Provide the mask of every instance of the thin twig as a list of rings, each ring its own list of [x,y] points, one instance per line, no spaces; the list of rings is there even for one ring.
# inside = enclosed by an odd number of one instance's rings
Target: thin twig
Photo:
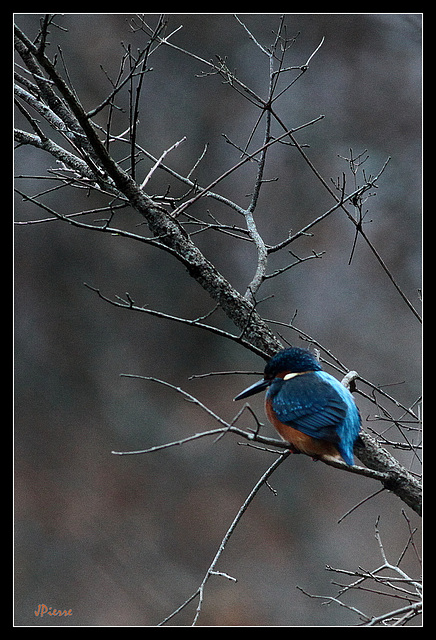
[[[139,188],[144,189],[154,172],[159,166],[162,162],[168,153],[169,153],[175,149],[183,142],[187,139],[185,135],[184,137],[175,143],[161,154],[161,155],[150,170],[144,179]]]
[[[222,572],[216,571],[215,567],[224,551],[227,544],[234,531],[248,507],[262,486],[274,472],[290,454],[290,451],[285,451],[279,455],[275,461],[270,466],[262,475],[252,489],[233,520],[221,542],[218,549],[197,590],[179,607],[162,621],[157,626],[162,626],[172,618],[194,599],[198,596],[198,603],[194,618],[191,626],[195,626],[201,613],[204,597],[204,591],[209,578],[213,575],[221,575],[236,582],[236,579]]]

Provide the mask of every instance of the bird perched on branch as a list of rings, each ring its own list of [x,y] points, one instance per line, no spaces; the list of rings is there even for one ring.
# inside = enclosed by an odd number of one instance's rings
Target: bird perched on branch
[[[263,379],[255,383],[236,396],[234,400],[245,398],[266,389],[265,408],[267,416],[282,438],[289,443],[294,453],[303,453],[321,460],[343,460],[349,465],[353,465],[353,446],[358,437],[361,425],[361,420],[359,411],[350,392],[335,378],[324,371],[315,356],[306,349],[291,347],[279,352],[269,360],[265,367]]]

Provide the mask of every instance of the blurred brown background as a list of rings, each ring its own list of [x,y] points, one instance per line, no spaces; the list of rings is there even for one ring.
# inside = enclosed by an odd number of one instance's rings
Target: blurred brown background
[[[16,425],[15,624],[20,625],[156,625],[197,589],[226,530],[254,483],[273,460],[270,454],[240,446],[232,435],[214,444],[210,438],[149,455],[116,457],[110,451],[145,448],[217,426],[202,412],[171,391],[153,383],[119,377],[120,373],[151,375],[181,386],[230,421],[238,408],[231,399],[255,378],[238,375],[187,381],[192,374],[235,369],[263,370],[263,362],[241,347],[199,330],[114,308],[83,286],[84,281],[111,297],[129,292],[137,304],[192,318],[210,311],[212,303],[173,258],[149,246],[53,223],[17,227],[15,234],[16,352],[15,359]],[[292,14],[287,17],[288,36],[298,35],[287,64],[302,65],[325,35],[325,41],[308,71],[276,105],[287,126],[298,126],[324,113],[324,121],[299,133],[298,140],[310,145],[309,156],[327,181],[348,170],[341,157],[368,149],[367,174],[376,174],[389,155],[392,159],[371,200],[365,229],[407,296],[419,306],[421,226],[421,17],[417,14]],[[325,566],[374,569],[382,563],[373,530],[378,514],[386,551],[394,563],[408,539],[402,508],[416,527],[419,519],[387,491],[362,506],[338,525],[338,518],[379,486],[374,481],[341,473],[300,455],[284,463],[270,482],[278,494],[263,488],[244,517],[216,568],[238,578],[237,584],[218,577],[209,580],[200,625],[350,625],[358,621],[351,611],[304,597],[296,585],[314,594],[336,594]],[[347,366],[379,385],[397,384],[388,390],[408,406],[420,393],[420,327],[360,238],[350,267],[354,228],[339,211],[290,248],[302,257],[314,251],[326,251],[322,259],[307,261],[264,286],[261,297],[276,294],[258,309],[264,317],[288,322],[298,309],[296,324],[334,352]],[[259,112],[218,77],[197,77],[206,67],[182,54],[162,47],[151,58],[142,98],[139,142],[156,156],[185,135],[188,140],[168,157],[169,165],[186,174],[209,142],[209,150],[196,175],[203,186],[237,162],[238,153],[221,134],[243,147]],[[110,92],[110,85],[99,65],[115,78],[125,44],[145,46],[145,34],[130,32],[128,14],[66,14],[56,20],[69,32],[51,31],[52,52],[60,45],[73,83],[85,108],[93,108]],[[264,240],[274,245],[334,204],[294,151],[278,144],[272,149],[266,177],[280,179],[264,185],[256,215]],[[172,42],[208,60],[219,54],[242,81],[266,97],[269,64],[231,14],[172,14],[168,32],[183,24]],[[244,291],[255,269],[254,248],[221,235],[201,234],[198,245],[237,289]],[[217,190],[243,206],[252,188],[255,168],[251,164],[222,183]],[[15,153],[18,175],[43,175],[55,160],[36,149],[22,148]],[[241,17],[265,46],[272,41],[280,16],[254,14]],[[66,200],[61,190],[45,200],[64,214],[103,204],[95,196]],[[357,592],[346,600],[366,613],[380,614],[396,602]],[[72,618],[55,620],[33,616],[38,604],[74,610]],[[18,24],[32,39],[37,34],[39,15],[15,15]],[[16,220],[45,218],[33,205],[16,200]],[[209,200],[206,206],[224,221],[241,222],[222,206]],[[149,193],[164,193],[169,178],[155,171]],[[169,624],[191,624],[195,603]],[[30,194],[43,190],[40,182],[19,180]],[[403,568],[416,575],[416,560],[409,552]],[[286,255],[274,255],[270,271],[286,264]],[[376,410],[358,399],[364,421]],[[117,113],[114,132],[126,129],[125,115]],[[283,331],[286,338],[303,347],[296,333]],[[262,397],[251,402],[263,419]],[[411,465],[409,453],[401,462]]]

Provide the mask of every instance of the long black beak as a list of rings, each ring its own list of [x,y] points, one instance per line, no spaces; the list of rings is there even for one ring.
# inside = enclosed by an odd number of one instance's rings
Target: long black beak
[[[234,398],[234,401],[242,399],[255,394],[263,390],[269,386],[272,381],[267,379],[262,379],[249,387],[243,391]]]

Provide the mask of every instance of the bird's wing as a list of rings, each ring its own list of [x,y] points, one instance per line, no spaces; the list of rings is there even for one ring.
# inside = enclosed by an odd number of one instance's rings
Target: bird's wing
[[[271,399],[275,414],[280,421],[312,437],[329,441],[335,443],[339,441],[338,428],[343,422],[347,413],[347,405],[333,385],[316,372],[309,372],[285,381]]]

